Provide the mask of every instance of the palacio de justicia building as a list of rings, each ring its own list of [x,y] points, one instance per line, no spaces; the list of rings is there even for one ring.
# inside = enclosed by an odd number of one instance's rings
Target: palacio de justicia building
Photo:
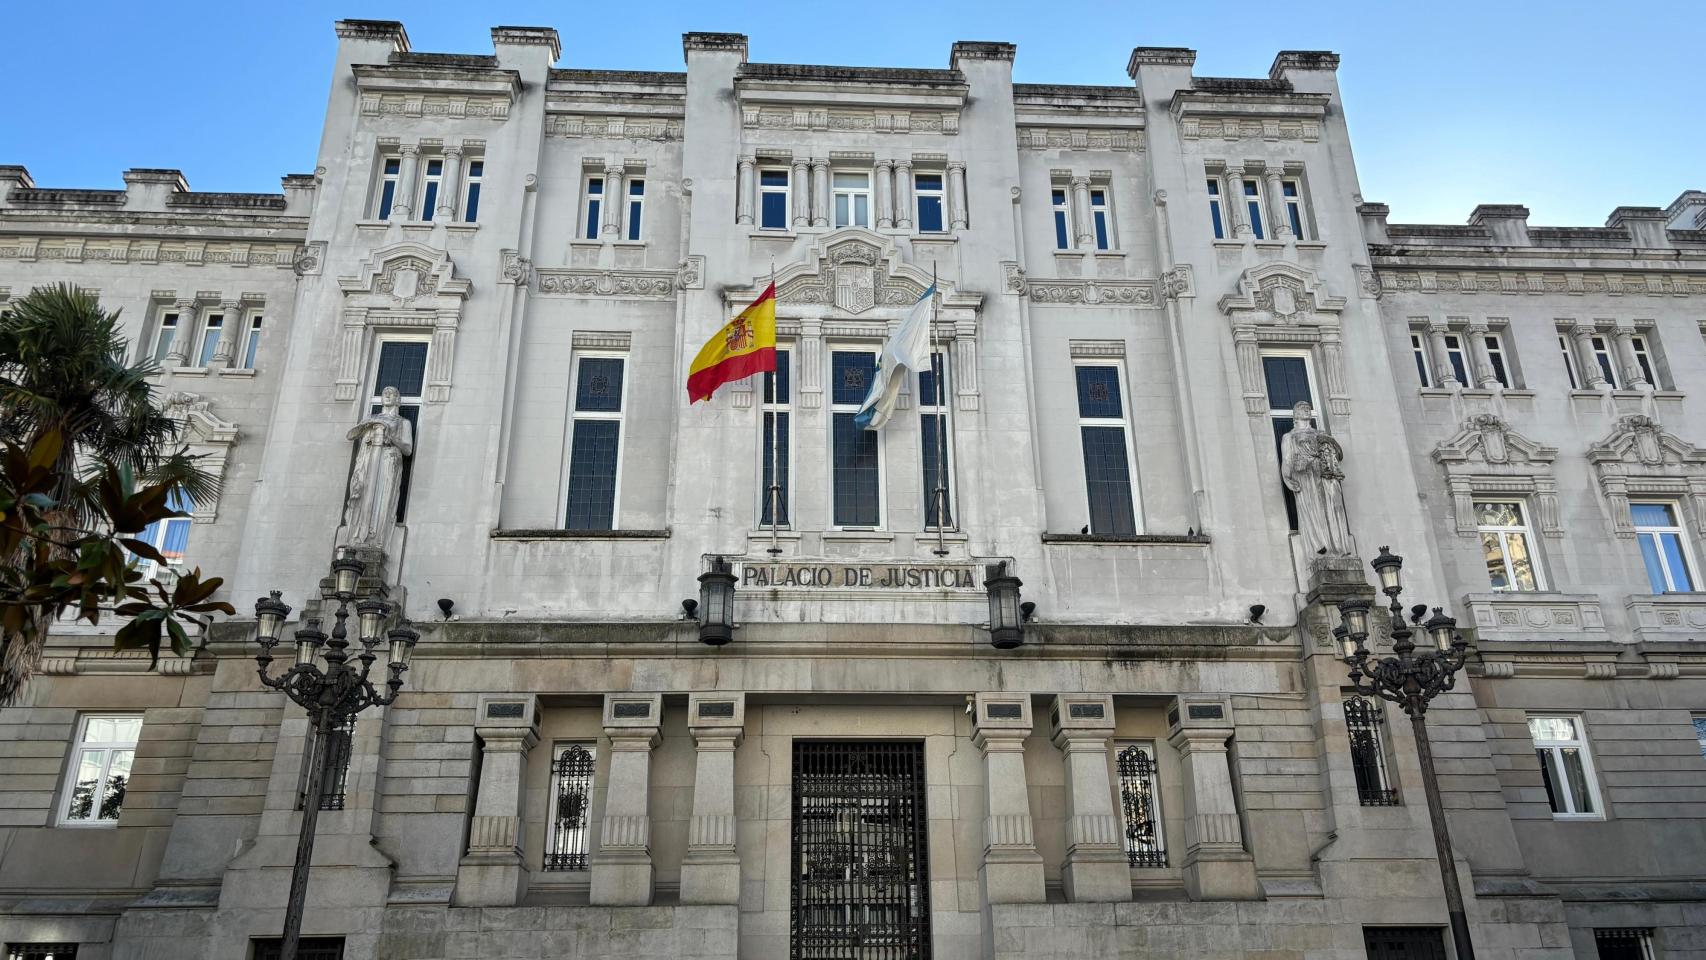
[[[552,28],[496,27],[489,52],[419,53],[399,22],[344,20],[318,159],[274,194],[198,193],[176,169],[127,169],[122,190],[38,186],[24,166],[0,166],[0,312],[35,287],[71,282],[123,313],[135,356],[157,362],[156,393],[222,489],[146,532],[175,570],[221,575],[238,617],[213,617],[188,658],[113,651],[113,625],[64,624],[16,704],[0,711],[0,942],[7,960],[265,960],[278,956],[304,807],[318,816],[298,957],[357,960],[657,957],[846,960],[1458,957],[1414,724],[1344,661],[1366,631],[1367,666],[1412,645],[1462,663],[1425,712],[1467,932],[1480,960],[1706,957],[1706,192],[1612,210],[1601,227],[1536,226],[1520,204],[1482,204],[1458,224],[1400,224],[1360,189],[1332,52],[1281,51],[1263,76],[1197,77],[1191,49],[1138,47],[1101,87],[1013,83],[1014,44],[959,41],[930,69],[759,63],[742,34],[686,33],[682,73],[576,69]],[[352,637],[419,635],[397,697],[322,732],[255,668],[269,630],[270,674],[328,655],[345,612]],[[691,404],[684,388],[697,351],[774,286],[775,365]],[[885,342],[927,308],[929,363],[884,370]],[[899,368],[904,381],[880,430],[859,420],[873,378]]]

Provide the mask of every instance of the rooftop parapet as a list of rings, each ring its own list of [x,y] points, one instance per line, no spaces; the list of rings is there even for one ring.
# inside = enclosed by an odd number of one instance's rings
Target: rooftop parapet
[[[1688,190],[1679,195],[1664,211],[1671,228],[1679,230],[1706,229],[1706,191]]]
[[[0,165],[0,199],[3,199],[7,191],[13,188],[30,189],[35,187],[33,178],[24,165]]]
[[[1286,50],[1278,53],[1268,73],[1269,78],[1276,80],[1283,79],[1290,71],[1319,71],[1336,72],[1341,60],[1339,55],[1330,51],[1298,51]]]
[[[1507,246],[1527,246],[1531,245],[1527,222],[1530,212],[1527,207],[1519,204],[1480,204],[1473,210],[1467,222],[1471,226],[1483,226],[1488,230],[1495,244]]]
[[[542,46],[548,49],[551,62],[555,62],[561,56],[561,46],[559,34],[555,28],[547,27],[515,26],[498,26],[491,29],[491,35],[494,48],[506,46]]]
[[[1194,64],[1196,53],[1194,49],[1179,47],[1136,47],[1133,51],[1128,61],[1127,75],[1136,80],[1139,74],[1139,68],[1144,65],[1183,67],[1189,70]]]
[[[1633,246],[1644,248],[1663,248],[1672,246],[1666,228],[1668,219],[1664,210],[1656,207],[1621,206],[1614,209],[1604,225],[1608,228],[1621,228],[1628,231]]]
[[[952,46],[950,56],[950,69],[959,69],[960,60],[994,60],[1012,62],[1016,54],[1016,45],[1011,43],[990,41],[955,41]]]
[[[716,53],[737,53],[740,62],[746,62],[748,55],[748,39],[745,34],[737,33],[702,32],[687,32],[682,36],[684,58],[690,59],[695,52]]]
[[[409,40],[403,24],[399,21],[350,19],[337,21],[335,25],[336,35],[343,40],[389,43],[395,52],[408,52],[410,48]]]

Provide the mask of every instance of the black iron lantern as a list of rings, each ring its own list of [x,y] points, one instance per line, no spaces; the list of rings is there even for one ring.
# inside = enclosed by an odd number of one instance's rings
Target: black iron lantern
[[[986,566],[985,586],[988,594],[990,615],[989,627],[992,645],[998,649],[1012,649],[1020,646],[1024,643],[1023,627],[1026,616],[1022,608],[1020,589],[1022,581],[1008,573],[1006,560]]]
[[[734,601],[736,590],[736,578],[727,559],[719,556],[712,559],[710,570],[700,575],[701,594],[697,609],[700,625],[699,640],[707,645],[720,646],[730,642],[734,625]]]
[[[1383,592],[1390,596],[1395,596],[1402,588],[1400,573],[1403,561],[1401,556],[1392,554],[1387,546],[1382,546],[1371,564],[1377,574]]]

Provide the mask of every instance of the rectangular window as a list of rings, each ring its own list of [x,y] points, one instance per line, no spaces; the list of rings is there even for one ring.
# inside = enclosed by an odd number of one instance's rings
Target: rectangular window
[[[77,960],[78,943],[8,943],[6,956],[7,960]]]
[[[178,331],[179,315],[175,313],[168,313],[161,316],[155,339],[153,357],[155,364],[164,364],[171,350],[176,335]]]
[[[1531,737],[1539,763],[1548,800],[1555,817],[1598,817],[1600,808],[1589,749],[1579,716],[1535,716],[1528,719]]]
[[[1157,771],[1152,743],[1124,745],[1117,754],[1116,765],[1120,794],[1125,849],[1131,867],[1167,867],[1167,859]]]
[[[1224,239],[1225,235],[1220,185],[1218,178],[1210,177],[1206,182],[1213,235],[1215,239]]]
[[[382,174],[375,202],[375,219],[384,220],[389,218],[396,194],[400,172],[400,157],[387,157],[382,160]]]
[[[381,407],[385,387],[396,387],[400,397],[399,413],[410,423],[415,452],[404,459],[400,483],[397,519],[402,520],[405,516],[412,476],[412,464],[421,449],[422,439],[420,419],[429,342],[425,340],[389,339],[380,341],[368,413],[378,413]]]
[[[948,389],[945,373],[945,359],[943,353],[931,353],[931,369],[918,372],[918,383],[921,432],[921,460],[926,528],[953,527],[952,495],[953,453],[946,400]]]
[[[344,960],[344,937],[310,937],[304,936],[298,940],[297,960]],[[282,939],[276,938],[256,938],[252,941],[253,947],[252,960],[279,960],[282,956]]]
[[[1637,364],[1642,372],[1643,379],[1656,389],[1661,389],[1646,336],[1634,334],[1631,338],[1631,343]]]
[[[1653,593],[1686,592],[1695,590],[1694,566],[1685,528],[1679,523],[1675,505],[1668,502],[1631,503],[1631,512],[1636,534]]]
[[[1468,386],[1473,385],[1474,381],[1469,378],[1464,345],[1461,337],[1457,334],[1445,334],[1444,339],[1447,355],[1453,374],[1459,383]]]
[[[1425,388],[1434,386],[1429,371],[1429,357],[1424,334],[1412,332],[1409,336],[1411,346],[1421,386]]]
[[[776,353],[777,371],[763,373],[763,440],[762,444],[760,525],[771,525],[773,512],[777,526],[789,526],[791,513],[791,351],[780,347]]]
[[[1607,340],[1604,336],[1594,335],[1590,340],[1593,356],[1593,360],[1599,367],[1603,378],[1614,388],[1620,388],[1621,384],[1617,374],[1616,364]]]
[[[1388,770],[1384,739],[1384,711],[1379,700],[1352,695],[1343,701],[1343,705],[1354,773],[1360,806],[1395,806],[1399,804],[1397,791]]]
[[[1093,188],[1089,192],[1092,219],[1097,249],[1102,250],[1112,249],[1112,226],[1110,222],[1110,213],[1107,190],[1102,188]]]
[[[59,822],[63,825],[116,825],[119,818],[143,720],[140,716],[91,715],[81,718],[63,792]]]
[[[851,226],[870,227],[869,212],[871,191],[870,174],[862,172],[851,172],[837,171],[832,174],[833,189],[834,227],[839,228]]]
[[[1598,960],[1654,960],[1652,945],[1652,931],[1647,928],[1597,928],[1593,930]]]
[[[614,530],[620,466],[620,455],[625,383],[625,357],[613,355],[582,355],[578,361],[573,389],[574,409],[571,431],[565,528],[573,530]]]
[[[1511,388],[1512,384],[1509,374],[1501,335],[1497,333],[1484,334],[1484,344],[1493,373],[1501,385],[1507,389]]]
[[[1069,210],[1067,198],[1067,191],[1063,188],[1056,188],[1051,191],[1052,211],[1056,243],[1056,248],[1063,250],[1071,248],[1071,234],[1069,226]]]
[[[1566,335],[1560,334],[1557,339],[1563,358],[1569,384],[1572,390],[1581,389],[1576,372],[1576,363],[1573,350]]]
[[[1693,729],[1696,735],[1700,751],[1703,758],[1706,758],[1706,715],[1697,715],[1692,718]]]
[[[881,448],[879,431],[862,429],[854,419],[870,388],[876,367],[877,351],[873,349],[842,349],[832,351],[832,457],[833,523],[836,527],[876,527],[881,525]]]
[[[463,203],[463,222],[477,223],[483,179],[483,159],[470,159],[467,164]]]
[[[1263,201],[1260,181],[1256,179],[1244,179],[1242,183],[1242,191],[1245,198],[1248,217],[1255,239],[1265,239],[1265,234],[1262,213]]]
[[[246,332],[241,354],[241,369],[255,369],[260,342],[263,318],[257,315],[251,318]]]
[[[1367,960],[1446,960],[1443,930],[1437,927],[1363,927]]]
[[[638,241],[642,239],[642,220],[645,190],[645,179],[631,178],[628,182],[628,212],[627,239],[631,241]]]
[[[918,228],[920,232],[943,232],[945,228],[943,175],[936,173],[916,173],[914,179]]]
[[[588,867],[590,812],[595,773],[596,745],[589,743],[556,744],[552,765],[551,805],[546,849],[542,866],[545,871],[586,871]]]
[[[1482,541],[1485,561],[1492,589],[1499,591],[1536,591],[1544,588],[1544,583],[1531,551],[1532,536],[1523,504],[1519,502],[1474,502],[1478,533]]]
[[[1293,179],[1286,179],[1281,182],[1282,196],[1284,207],[1293,235],[1299,240],[1309,239],[1306,235],[1304,227],[1305,223],[1303,215],[1301,187],[1300,181]]]
[[[587,177],[584,198],[585,217],[583,239],[590,240],[599,240],[600,232],[601,210],[603,199],[604,178],[598,176]]]
[[[430,159],[426,162],[423,177],[422,199],[419,220],[428,221],[433,219],[437,204],[444,171],[444,161],[440,159]]]
[[[1080,363],[1074,365],[1080,433],[1088,499],[1091,532],[1098,535],[1131,536],[1138,532],[1133,492],[1133,468],[1121,387],[1121,368],[1117,363]]]
[[[1277,463],[1279,459],[1283,437],[1293,426],[1292,410],[1296,403],[1306,401],[1314,404],[1313,378],[1309,357],[1306,353],[1273,351],[1262,354],[1263,373],[1269,408],[1269,418],[1273,428]],[[1281,489],[1291,530],[1297,530],[1296,506],[1293,494],[1282,485]],[[1317,426],[1323,424],[1317,411]]]
[[[785,230],[789,225],[790,187],[789,170],[785,168],[764,168],[759,171],[760,227],[764,229]]]
[[[193,520],[189,515],[193,507],[191,499],[180,490],[175,488],[168,494],[167,505],[170,509],[186,514],[182,517],[168,518],[151,522],[136,538],[152,546],[164,556],[168,567],[174,570],[182,567]],[[137,568],[145,580],[162,574],[157,563],[146,559],[137,559]]]
[[[212,364],[222,332],[224,321],[223,315],[212,315],[207,318],[203,330],[199,348],[197,352],[194,365],[198,367],[208,367]]]

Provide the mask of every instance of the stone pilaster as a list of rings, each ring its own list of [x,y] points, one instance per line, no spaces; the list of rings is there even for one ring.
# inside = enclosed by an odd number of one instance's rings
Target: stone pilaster
[[[1225,194],[1227,219],[1232,228],[1231,235],[1238,239],[1245,239],[1253,236],[1253,228],[1249,221],[1243,189],[1244,171],[1242,167],[1228,167],[1224,172],[1226,184]]]
[[[974,700],[975,716],[973,742],[984,753],[987,800],[984,858],[980,878],[986,904],[1045,902],[1043,862],[1036,848],[1024,761],[1024,745],[1032,730],[1032,715],[1029,694],[977,694]]]
[[[812,162],[812,226],[825,226],[829,225],[830,197],[829,170],[827,158],[814,158]]]
[[[589,858],[591,903],[596,906],[647,906],[652,902],[653,868],[649,847],[649,780],[651,751],[659,741],[660,694],[612,694],[605,697],[603,724],[610,755],[599,850]]]
[[[750,225],[754,223],[754,208],[756,188],[756,158],[752,156],[741,156],[738,161],[737,192],[737,224]]]
[[[1428,333],[1435,374],[1436,385],[1443,388],[1454,389],[1462,386],[1451,363],[1446,338],[1449,328],[1446,321],[1438,319],[1429,320]]]
[[[893,162],[889,160],[876,160],[875,165],[873,192],[876,210],[875,222],[877,229],[891,229],[894,224]]]
[[[911,159],[906,158],[896,159],[894,169],[895,195],[895,228],[901,230],[912,230],[914,222],[913,214],[914,206],[914,185]]]
[[[243,320],[243,311],[240,301],[221,301],[219,309],[222,317],[222,325],[210,366],[217,367],[229,366],[235,352],[237,340]]]
[[[680,894],[682,903],[705,904],[736,904],[739,900],[741,873],[736,847],[736,820],[733,789],[735,752],[744,737],[744,693],[693,693],[689,699],[689,726],[696,743],[696,765],[692,808],[687,849],[681,867]]]
[[[443,170],[433,219],[449,222],[456,220],[456,210],[459,199],[463,160],[461,145],[453,144],[444,147]]]
[[[605,168],[604,181],[605,200],[602,211],[601,235],[606,239],[621,239],[624,210],[626,202],[624,181],[625,169],[618,164]]]
[[[1474,377],[1480,389],[1490,390],[1502,389],[1502,385],[1493,366],[1486,342],[1491,330],[1486,322],[1481,320],[1471,320],[1467,325],[1464,332]]]
[[[1654,386],[1648,382],[1646,374],[1640,364],[1636,354],[1633,342],[1635,331],[1631,324],[1620,322],[1612,329],[1625,388],[1635,390],[1647,390]]]
[[[410,219],[418,177],[419,149],[418,144],[407,143],[397,146],[400,157],[399,174],[389,218],[391,222],[402,222]]]
[[[792,206],[792,223],[794,227],[808,226],[811,221],[810,213],[811,209],[810,188],[811,167],[808,159],[801,157],[792,160],[792,177],[790,185]]]
[[[950,229],[957,230],[966,228],[968,224],[968,203],[965,178],[965,163],[953,162],[948,165],[948,196],[950,223]]]
[[[1169,714],[1169,742],[1180,755],[1184,781],[1186,854],[1182,868],[1188,895],[1194,900],[1262,899],[1262,889],[1256,877],[1253,855],[1245,849],[1234,789],[1227,744],[1235,731],[1229,705],[1219,699],[1179,697]]]
[[[177,326],[164,363],[166,368],[186,366],[188,356],[198,332],[198,306],[194,300],[180,300],[175,303],[175,310],[178,316]]]
[[[476,803],[470,822],[468,850],[459,864],[453,902],[460,906],[515,906],[527,889],[529,874],[521,854],[521,808],[525,790],[526,755],[538,741],[537,698],[531,695],[482,697],[475,720],[475,730],[484,744]]]
[[[1571,333],[1577,344],[1576,356],[1582,375],[1582,381],[1588,389],[1602,389],[1610,386],[1597,360],[1592,341],[1597,331],[1591,323],[1578,323],[1572,325]]]
[[[1272,236],[1277,239],[1296,239],[1286,209],[1281,171],[1270,168],[1265,171],[1264,177],[1267,189],[1269,217],[1272,224]]]
[[[1052,743],[1064,753],[1067,783],[1068,848],[1062,874],[1067,900],[1074,902],[1116,902],[1132,899],[1129,861],[1122,848],[1120,816],[1113,804],[1113,787],[1109,772],[1109,748],[1114,729],[1114,704],[1110,695],[1066,694],[1056,696],[1051,715]]]
[[[1075,177],[1071,179],[1072,207],[1072,216],[1075,238],[1075,246],[1079,248],[1093,248],[1096,244],[1092,221],[1089,196],[1089,179],[1085,177]]]

